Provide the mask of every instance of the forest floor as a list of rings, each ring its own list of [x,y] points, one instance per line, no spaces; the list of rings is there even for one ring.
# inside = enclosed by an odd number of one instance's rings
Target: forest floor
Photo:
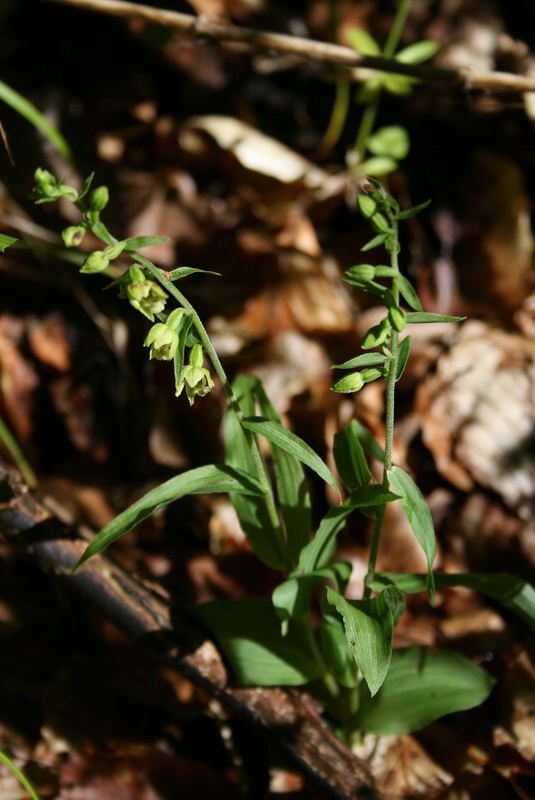
[[[75,156],[70,164],[29,124],[3,103],[0,118],[11,156],[1,145],[0,230],[30,243],[30,250],[10,248],[0,258],[0,415],[16,437],[38,477],[37,496],[64,520],[97,531],[146,491],[184,469],[221,461],[224,394],[219,386],[190,408],[185,397],[175,398],[172,369],[166,362],[149,361],[142,343],[150,324],[112,292],[103,292],[105,277],[82,275],[62,258],[61,229],[78,221],[69,203],[34,206],[28,198],[39,165],[79,186],[93,170],[112,198],[104,219],[117,238],[144,234],[170,237],[168,242],[143,252],[165,270],[184,265],[222,274],[189,276],[185,290],[206,323],[229,373],[258,374],[283,419],[331,464],[332,434],[356,415],[380,440],[384,433],[384,388],[376,381],[356,395],[334,395],[330,367],[356,355],[363,333],[381,318],[381,308],[343,282],[344,270],[359,262],[370,229],[355,207],[359,181],[350,170],[363,107],[352,100],[339,141],[324,144],[336,86],[331,69],[279,53],[257,53],[149,24],[39,0],[4,0],[0,7],[2,80],[34,103],[65,136]],[[433,199],[426,212],[405,224],[401,265],[430,311],[469,317],[463,325],[414,326],[413,352],[399,387],[394,460],[409,467],[427,499],[438,534],[437,566],[444,571],[511,572],[535,584],[535,302],[530,214],[535,188],[535,94],[485,92],[421,82],[407,96],[383,95],[376,126],[402,125],[410,135],[411,149],[387,181],[403,208]],[[194,798],[321,798],[320,791],[198,687],[134,643],[63,583],[42,571],[24,550],[7,541],[0,544],[0,746],[26,771],[43,800],[168,800]],[[435,609],[417,594],[397,630],[395,645],[454,646],[497,676],[497,689],[480,709],[444,718],[416,734],[365,740],[362,749],[386,797],[461,800],[535,797],[535,648],[527,626],[467,589],[439,591]],[[130,573],[158,587],[180,606],[221,597],[269,596],[278,576],[254,558],[224,499],[200,496],[162,510],[110,547],[110,555]],[[433,65],[535,74],[535,5],[487,0],[415,2],[402,34],[402,44],[432,38],[442,45]],[[270,0],[173,0],[167,7],[250,27],[346,44],[348,28],[362,27],[384,42],[392,24],[395,2],[301,0],[292,4]],[[379,567],[383,571],[426,571],[425,560],[400,514],[388,513]],[[352,596],[358,598],[367,564],[368,521],[353,519],[340,539],[340,557],[353,564]],[[0,800],[22,800],[28,796],[9,771],[0,765]],[[314,483],[314,511],[318,515],[336,500]]]

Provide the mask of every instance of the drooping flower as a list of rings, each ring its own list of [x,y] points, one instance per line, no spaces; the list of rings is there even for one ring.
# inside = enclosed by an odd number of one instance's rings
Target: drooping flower
[[[139,311],[152,322],[154,321],[154,315],[163,311],[167,300],[167,294],[156,282],[146,278],[142,270],[136,266],[132,266],[129,270],[129,276],[130,280],[126,285],[125,290],[121,286],[120,296],[126,297],[134,308]]]
[[[184,388],[190,404],[193,404],[196,396],[204,396],[210,392],[215,385],[208,370],[202,366],[203,360],[203,350],[201,344],[195,344],[190,353],[189,363],[183,367],[177,385],[176,392],[176,396],[180,395]]]
[[[151,327],[144,341],[144,346],[150,347],[150,359],[154,358],[158,360],[172,360],[178,348],[179,342],[178,334],[175,330],[164,323],[157,323]]]

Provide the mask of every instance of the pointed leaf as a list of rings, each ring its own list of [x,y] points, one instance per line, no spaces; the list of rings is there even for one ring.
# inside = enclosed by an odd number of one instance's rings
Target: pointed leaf
[[[395,58],[398,61],[405,64],[418,64],[431,58],[440,50],[441,45],[439,42],[431,40],[422,40],[422,41],[414,43],[404,48],[396,53]]]
[[[243,498],[233,493],[231,500],[239,519],[242,528],[256,555],[273,569],[283,569],[287,567],[285,555],[282,551],[279,543],[283,537],[282,530],[274,528],[264,496]],[[249,474],[255,474],[255,467],[244,431],[233,410],[229,408],[225,421],[225,446],[227,463]],[[232,385],[244,415],[252,415],[255,409],[254,388],[258,380],[251,376],[240,376]]]
[[[405,220],[413,217],[430,205],[431,199],[425,202],[407,210],[398,212],[396,215],[396,220]]]
[[[366,353],[356,357],[338,365],[332,365],[330,369],[351,369],[382,364],[389,360],[389,357],[380,353]]]
[[[452,574],[434,573],[436,587],[451,587],[460,586],[471,589],[492,598],[516,614],[535,632],[535,588],[520,577],[506,573],[485,574],[481,573],[458,573]],[[427,575],[418,574],[377,573],[373,585],[374,590],[379,591],[388,584],[394,584],[405,593],[415,593],[425,591]]]
[[[398,355],[398,360],[396,372],[396,381],[399,381],[403,373],[410,354],[411,341],[410,336],[406,336],[399,344]]]
[[[75,566],[75,571],[92,556],[98,553],[122,535],[130,530],[160,508],[188,494],[205,493],[234,493],[262,496],[264,491],[253,477],[227,465],[208,465],[190,470],[167,481],[149,492],[120,514],[99,532],[87,547],[82,557]]]
[[[282,623],[282,634],[286,636],[289,620],[309,616],[310,597],[315,588],[326,580],[331,580],[338,592],[344,591],[352,571],[352,565],[346,562],[336,562],[327,567],[315,571],[309,574],[303,575],[294,574],[277,586],[272,595],[272,602],[278,616]]]
[[[479,705],[488,697],[495,683],[494,678],[460,654],[453,651],[433,651],[425,648],[415,647],[393,651],[389,672],[378,694],[372,698],[366,687],[361,685],[360,702],[354,726],[359,730],[380,735],[398,735],[417,730],[446,714],[465,710]]]
[[[238,682],[243,685],[260,686],[288,685],[297,686],[321,677],[322,669],[308,654],[310,650],[301,626],[290,621],[288,637],[282,637],[280,629],[280,622],[270,601],[260,598],[243,598],[234,600],[216,601],[196,606],[192,611],[212,633],[219,644],[231,666]]]
[[[90,189],[94,178],[94,172],[92,172],[85,181],[79,193],[79,199],[84,199],[82,198],[86,196]]]
[[[308,574],[327,565],[331,560],[334,554],[337,535],[343,527],[348,516],[355,510],[353,506],[346,504],[331,508],[323,518],[313,539],[301,552],[297,569],[294,574]]]
[[[400,497],[401,504],[417,540],[425,553],[428,564],[428,589],[430,602],[434,605],[434,586],[432,568],[436,555],[436,541],[434,527],[429,509],[421,492],[411,477],[404,470],[394,465],[388,472],[388,480],[391,490]]]
[[[221,277],[221,273],[202,269],[186,267],[180,267],[171,271],[169,275],[169,279],[173,281],[176,280],[181,279],[195,273],[203,273],[216,276]]]
[[[270,441],[270,450],[274,461],[278,500],[285,527],[287,537],[288,557],[292,566],[297,563],[301,550],[310,540],[312,531],[311,508],[311,500],[307,489],[305,476],[301,461],[292,454],[281,448],[274,443]],[[264,417],[280,424],[280,418],[267,396],[260,380],[258,379],[254,392],[258,398],[261,412]]]
[[[243,427],[263,436],[276,445],[295,457],[308,466],[314,471],[340,495],[338,487],[335,480],[327,466],[317,454],[299,437],[285,428],[281,424],[263,417],[248,417],[243,422]]]
[[[408,279],[400,275],[397,279],[397,285],[402,296],[409,306],[417,311],[422,311],[422,306],[419,298],[414,288]]]
[[[130,250],[136,250],[145,248],[151,246],[169,241],[169,237],[149,236],[137,236],[126,239],[125,249]]]
[[[386,288],[380,284],[372,280],[366,281],[352,276],[348,270],[344,279],[345,282],[361,290],[382,298],[385,294]]]
[[[335,434],[333,448],[333,453],[338,472],[345,487],[348,491],[353,491],[368,484],[371,478],[371,473],[362,447],[357,437],[353,420],[348,426]]]
[[[376,236],[361,248],[362,252],[370,250],[384,243],[388,237],[388,233],[381,233]]]
[[[378,461],[383,462],[385,456],[383,448],[379,444],[368,429],[361,424],[358,420],[354,419],[352,422],[352,429],[366,453]]]
[[[397,612],[403,595],[391,585],[373,599],[348,602],[341,594],[327,588],[327,601],[334,605],[343,618],[346,636],[351,653],[369,688],[371,698],[377,693],[384,681],[389,667],[391,657],[394,626],[393,604]]]
[[[17,238],[12,237],[5,234],[0,234],[0,253],[3,253],[10,246],[17,242]]]
[[[318,635],[321,650],[330,672],[341,685],[347,688],[355,688],[359,681],[359,674],[357,666],[348,645],[342,620],[338,615],[336,619],[329,615],[322,620],[318,628]]]
[[[431,323],[454,322],[460,322],[466,319],[466,317],[449,316],[431,312],[407,312],[407,323]]]

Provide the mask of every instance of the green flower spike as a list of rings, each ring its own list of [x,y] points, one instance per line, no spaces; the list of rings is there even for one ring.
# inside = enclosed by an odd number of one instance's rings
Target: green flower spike
[[[197,395],[201,397],[209,393],[215,385],[208,370],[202,366],[203,362],[203,350],[201,344],[195,344],[190,353],[189,364],[183,367],[177,387],[175,396],[179,396],[185,387],[187,396],[191,406]]]
[[[164,290],[155,282],[146,278],[142,270],[137,266],[132,266],[129,270],[129,282],[124,290],[119,295],[127,298],[132,306],[144,315],[152,322],[154,321],[154,314],[160,313],[164,308],[167,300],[167,296]]]
[[[147,335],[143,345],[150,348],[150,359],[155,358],[158,360],[172,360],[177,352],[179,344],[179,339],[178,330],[182,323],[182,319],[185,313],[185,309],[176,309],[169,314],[165,323],[158,323],[152,326]]]

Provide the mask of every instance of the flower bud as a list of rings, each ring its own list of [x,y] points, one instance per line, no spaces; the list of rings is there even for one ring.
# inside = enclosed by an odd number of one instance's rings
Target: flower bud
[[[75,247],[79,246],[82,242],[86,231],[82,224],[77,226],[71,226],[63,230],[61,235],[64,243],[66,247]]]
[[[103,251],[94,251],[86,258],[80,272],[85,274],[89,274],[103,272],[109,265],[109,259]]]
[[[383,214],[379,213],[374,213],[370,219],[371,224],[375,231],[379,233],[386,233],[390,231],[390,225],[387,219]]]
[[[345,376],[338,381],[331,387],[331,391],[339,393],[349,393],[358,392],[364,386],[365,382],[363,379],[361,372],[355,372]]]
[[[49,171],[42,168],[37,168],[34,174],[34,179],[37,186],[41,187],[45,185],[56,185],[56,179]]]
[[[371,265],[364,264],[351,267],[347,272],[348,275],[353,278],[360,281],[370,281],[374,279],[375,275],[375,268]]]
[[[186,313],[185,309],[181,308],[177,308],[170,312],[166,320],[166,325],[174,330],[178,330],[182,324],[183,318]]]
[[[388,317],[391,324],[394,329],[399,332],[403,331],[405,327],[406,323],[406,314],[400,307],[394,307],[389,310]]]
[[[150,359],[154,358],[158,360],[172,360],[178,348],[179,342],[179,338],[177,332],[164,323],[157,323],[151,327],[144,341],[144,346],[150,347]]]
[[[363,216],[368,219],[372,217],[377,210],[377,203],[373,198],[363,194],[359,194],[357,198],[359,208]]]
[[[390,333],[388,319],[383,319],[379,324],[370,328],[364,336],[361,345],[362,349],[369,349],[380,346],[386,342]]]
[[[109,192],[107,186],[100,186],[93,190],[89,196],[89,206],[90,210],[100,212],[105,208],[109,201]]]

